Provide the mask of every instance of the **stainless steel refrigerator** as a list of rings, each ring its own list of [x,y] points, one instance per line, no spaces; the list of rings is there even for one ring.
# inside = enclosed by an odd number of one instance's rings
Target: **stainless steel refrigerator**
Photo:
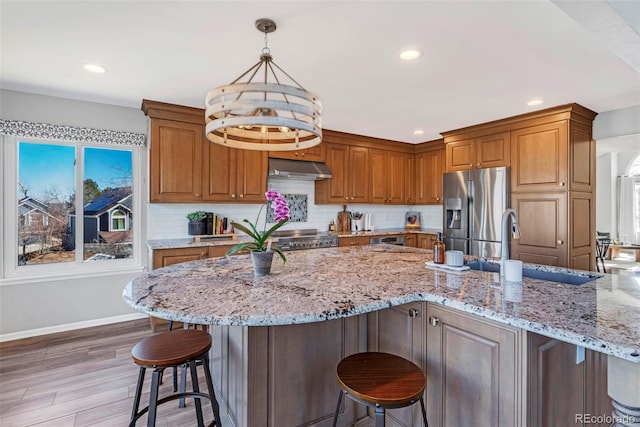
[[[501,221],[504,210],[510,206],[509,168],[504,167],[452,172],[443,174],[443,199],[444,231],[443,235],[446,250],[460,250],[467,254],[485,257],[500,257],[501,245]]]

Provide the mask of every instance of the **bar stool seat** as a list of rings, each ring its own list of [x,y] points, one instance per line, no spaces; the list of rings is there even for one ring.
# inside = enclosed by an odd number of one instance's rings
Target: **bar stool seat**
[[[148,411],[147,427],[155,426],[157,407],[165,402],[186,397],[191,397],[195,399],[196,414],[199,427],[204,427],[201,403],[202,398],[209,399],[213,408],[214,420],[209,426],[221,427],[218,403],[214,392],[209,365],[208,353],[212,343],[211,337],[207,332],[193,329],[181,329],[153,335],[144,339],[134,346],[131,353],[134,361],[140,368],[132,413],[129,426],[134,427],[138,419]],[[191,371],[193,391],[189,392],[183,390],[158,400],[159,387],[164,369],[176,367],[182,365],[188,365]],[[153,369],[149,405],[138,411],[147,367]],[[200,392],[196,367],[201,365],[203,367],[208,390],[208,394]]]
[[[368,406],[375,407],[376,419],[376,427],[381,427],[385,425],[385,409],[399,408],[409,406],[419,401],[420,403],[424,426],[428,427],[423,396],[426,383],[425,377],[421,369],[409,360],[392,354],[377,352],[365,352],[354,354],[343,359],[339,363],[336,370],[337,381],[341,389],[339,394],[333,426],[336,426],[339,411],[343,394],[360,403]]]

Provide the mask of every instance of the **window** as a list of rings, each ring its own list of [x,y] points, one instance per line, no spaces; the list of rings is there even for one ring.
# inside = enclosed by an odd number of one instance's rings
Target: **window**
[[[112,213],[112,231],[126,231],[126,218],[125,214],[121,211],[117,210]]]
[[[133,267],[140,264],[140,219],[135,215],[140,206],[141,148],[147,138],[142,134],[76,128],[54,125],[41,125],[24,122],[14,122],[0,119],[0,131],[3,144],[0,159],[3,165],[2,180],[6,189],[14,188],[13,194],[8,190],[3,209],[3,227],[5,231],[3,266],[3,276],[25,276],[59,274],[71,274],[82,271],[94,272],[97,266],[108,264],[110,269],[116,264]],[[5,133],[18,129],[17,136]],[[30,134],[47,131],[47,136]]]
[[[27,221],[18,220],[18,265],[27,265],[75,262],[81,253],[83,260],[105,259],[104,255],[112,255],[109,259],[130,258],[133,253],[132,233],[115,237],[111,231],[132,231],[126,229],[127,215],[133,216],[133,210],[130,202],[132,194],[132,149],[94,148],[59,143],[51,144],[18,141],[18,207],[30,205],[32,209]],[[76,186],[76,176],[82,170],[82,186]],[[76,199],[82,200],[81,206],[76,203]]]

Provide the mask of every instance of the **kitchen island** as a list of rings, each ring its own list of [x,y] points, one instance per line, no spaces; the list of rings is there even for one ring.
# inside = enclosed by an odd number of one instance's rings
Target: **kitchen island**
[[[589,272],[567,271],[573,274],[601,277],[580,286],[560,284],[525,278],[522,285],[501,282],[497,274],[474,271],[460,273],[426,270],[424,263],[432,258],[425,250],[387,245],[347,248],[330,248],[287,253],[287,264],[276,259],[270,276],[254,278],[249,256],[217,258],[178,264],[149,272],[130,282],[122,293],[125,301],[140,312],[171,320],[211,325],[215,342],[212,362],[216,385],[232,420],[239,426],[288,425],[329,425],[337,393],[333,369],[342,356],[368,348],[367,314],[417,302],[452,308],[464,315],[495,323],[515,331],[515,347],[520,348],[526,340],[517,332],[538,334],[606,354],[626,367],[640,368],[640,287],[632,276],[598,275]],[[363,416],[360,409],[346,404],[341,414],[341,426]],[[512,424],[525,424],[524,410],[518,409]]]

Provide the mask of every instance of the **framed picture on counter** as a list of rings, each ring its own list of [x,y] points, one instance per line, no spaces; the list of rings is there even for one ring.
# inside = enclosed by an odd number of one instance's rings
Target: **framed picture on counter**
[[[410,211],[406,212],[405,221],[405,228],[420,228],[420,212]]]

